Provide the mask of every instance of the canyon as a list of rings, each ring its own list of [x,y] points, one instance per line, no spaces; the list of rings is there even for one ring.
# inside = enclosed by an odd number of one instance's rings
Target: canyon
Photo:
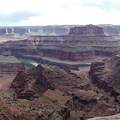
[[[110,57],[119,52],[119,40],[114,38],[113,36],[109,36],[104,33],[104,29],[101,27],[93,25],[85,25],[87,26],[75,27],[71,28],[69,32],[68,33],[64,35],[55,36],[47,35],[49,36],[39,35],[32,35],[24,40],[14,41],[8,41],[2,44],[1,51],[6,49],[10,51],[13,56],[22,58],[26,59],[30,59],[34,60],[43,64],[47,63],[48,64],[61,66],[65,66],[72,69],[76,69],[84,65],[85,66],[90,65],[92,61],[97,61]]]
[[[18,73],[11,84],[11,87],[16,94],[17,98],[21,98],[21,101],[25,99],[33,101],[34,105],[37,110],[42,109],[42,114],[40,118],[43,119],[46,117],[47,120],[50,113],[51,119],[53,119],[53,115],[51,112],[47,113],[45,113],[45,111],[46,107],[47,108],[49,112],[53,106],[55,106],[54,107],[59,105],[59,108],[55,109],[54,108],[55,114],[59,116],[59,119],[65,120],[63,119],[69,120],[82,119],[84,120],[90,118],[101,116],[108,116],[112,115],[117,114],[120,112],[120,108],[119,104],[120,102],[119,79],[120,77],[118,73],[120,66],[118,65],[120,60],[120,57],[116,56],[111,59],[101,62],[93,62],[90,67],[91,68],[83,68],[85,69],[79,71],[60,68],[56,66],[44,65],[38,65],[37,67],[29,69],[23,71]],[[65,108],[64,112],[60,111],[59,110],[59,115],[56,111],[61,108]],[[39,107],[35,105],[39,103],[42,107],[44,104],[44,107],[39,108]],[[60,115],[61,114],[63,114],[62,118]],[[55,115],[55,119],[57,119]],[[96,119],[98,118],[93,118]]]
[[[22,120],[20,119],[29,120],[87,120],[112,119],[119,118],[120,108],[119,103],[120,105],[120,78],[119,74],[120,68],[120,57],[119,53],[120,49],[119,44],[119,26],[107,25],[101,25],[71,26],[66,26],[41,26],[13,28],[2,28],[0,33],[1,37],[8,37],[7,41],[0,44],[0,76],[1,74],[0,83],[0,119],[7,120]],[[39,64],[35,67],[26,68],[21,61],[24,60],[31,60]],[[16,36],[19,37],[19,41],[12,38]]]

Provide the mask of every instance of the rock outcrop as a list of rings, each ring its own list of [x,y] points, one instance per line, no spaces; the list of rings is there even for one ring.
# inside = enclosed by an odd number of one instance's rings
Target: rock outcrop
[[[100,89],[102,89],[106,92],[110,94],[110,95],[114,97],[114,101],[120,103],[120,89],[119,91],[120,87],[120,83],[119,78],[120,78],[119,74],[120,68],[119,63],[120,59],[119,55],[118,55],[114,57],[110,60],[102,62],[98,62],[92,63],[91,68],[89,74],[91,78],[93,83],[97,85]]]
[[[103,61],[104,62],[98,62],[92,63],[89,74],[91,78],[92,83],[95,84],[96,87],[101,90],[105,92],[104,94],[106,94],[108,96],[106,100],[107,103],[111,103],[116,104],[116,105],[120,103],[120,77],[119,73],[120,69],[120,57],[118,54],[116,57],[115,55],[112,59]],[[119,111],[120,109],[118,106],[117,110]]]
[[[120,26],[118,25],[111,25],[107,24],[109,25],[100,25],[100,28],[101,26],[104,30],[105,34],[110,35],[108,36],[113,36],[117,38],[120,38]]]
[[[2,35],[6,34],[6,29],[0,29],[0,35]]]
[[[68,33],[70,28],[73,26],[69,25],[71,26],[63,25],[61,26],[30,26],[26,27],[28,26],[24,26],[16,27],[17,26],[13,27],[4,27],[0,28],[0,36],[4,36],[17,35],[23,36],[26,35],[24,36],[35,35],[55,35],[53,36],[59,35],[63,35]]]
[[[104,36],[104,32],[103,28],[97,26],[91,25],[85,25],[87,26],[79,27],[75,27],[70,29],[69,35],[75,35],[88,36]]]
[[[47,66],[41,67],[43,66],[39,65],[36,67],[31,69],[25,70],[27,71],[19,72],[18,74],[13,81],[11,85],[11,87],[15,92],[16,93],[18,98],[23,99],[33,100],[33,103],[35,99],[34,107],[37,109],[41,109],[41,114],[39,114],[40,118],[43,119],[49,119],[51,120],[60,118],[58,119],[62,120],[71,119],[71,120],[76,118],[77,119],[83,119],[85,115],[84,111],[79,110],[79,108],[76,112],[74,109],[74,104],[73,96],[70,95],[71,92],[72,94],[72,88],[78,84],[80,79],[79,77],[74,74],[70,74],[69,71],[58,68],[60,67],[52,66]],[[83,103],[88,98],[84,98]],[[74,83],[74,85],[72,81],[76,82]],[[74,97],[76,93],[74,93]],[[68,92],[69,90],[69,94]],[[36,108],[35,106],[36,104]],[[39,106],[40,104],[40,108]]]
[[[29,70],[19,72],[13,81],[11,85],[11,88],[15,88],[14,89],[17,94],[18,98],[23,98],[30,99],[41,96],[43,93],[49,89],[54,89],[54,84],[52,83],[51,82],[44,74],[44,68],[40,65],[39,65],[35,68],[33,68]]]

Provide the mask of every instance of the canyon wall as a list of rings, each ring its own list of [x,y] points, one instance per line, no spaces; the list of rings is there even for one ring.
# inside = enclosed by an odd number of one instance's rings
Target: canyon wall
[[[93,83],[97,86],[98,86],[98,88],[102,89],[106,92],[110,94],[110,95],[115,97],[114,100],[119,103],[120,103],[120,98],[119,100],[120,96],[120,80],[119,82],[120,75],[119,77],[120,65],[119,67],[120,58],[118,54],[117,56],[115,56],[111,59],[107,61],[99,62],[95,62],[91,64],[91,66],[89,74],[91,78]]]
[[[57,58],[62,60],[66,60],[77,61],[84,59],[90,59],[94,57],[95,56],[111,56],[119,51],[119,41],[114,39],[113,38],[113,37],[105,35],[103,30],[101,27],[90,25],[86,25],[88,26],[81,27],[77,27],[71,28],[69,33],[67,35],[57,36],[31,36],[26,40],[35,42],[34,43],[34,45],[36,45],[42,57],[43,56]]]
[[[9,76],[15,75],[20,71],[24,70],[25,68],[23,64],[13,56],[8,56],[0,55],[0,77]]]
[[[98,61],[107,57],[110,57],[119,52],[119,40],[115,39],[111,36],[105,35],[103,29],[100,27],[92,25],[88,25],[84,26],[71,28],[68,34],[64,35],[55,36],[51,35],[47,36],[43,35],[32,35],[26,39],[12,42],[13,41],[9,41],[3,44],[2,45],[0,50],[1,52],[5,50],[5,51],[8,50],[12,53],[11,54],[17,57],[33,59],[42,62],[40,61],[44,61],[53,64],[53,62],[57,64],[70,64],[74,65],[79,64],[85,64],[85,63],[89,64],[93,61],[97,60]],[[22,33],[23,29],[22,31],[21,29],[21,35]]]

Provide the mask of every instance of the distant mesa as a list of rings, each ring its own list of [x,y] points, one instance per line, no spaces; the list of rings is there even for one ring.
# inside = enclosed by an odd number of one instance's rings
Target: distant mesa
[[[6,35],[19,34],[20,36],[28,34],[29,35],[51,35],[49,36],[53,35],[51,36],[64,35],[68,35],[66,34],[71,35],[104,35],[104,29],[101,27],[100,27],[93,25],[79,26],[81,25],[75,26],[76,25],[72,26],[72,25],[67,26],[63,25],[64,26],[41,26],[25,27],[18,27],[0,28],[0,36]]]
[[[114,36],[119,37],[120,35],[120,26],[118,25],[90,25],[92,24],[84,26],[82,25],[58,25],[52,26],[54,25],[40,26],[21,26],[17,27],[19,26],[9,27],[0,27],[0,36],[1,36],[5,37],[4,36],[8,37],[9,36],[13,36],[14,38],[14,35],[27,36],[27,37],[31,35],[36,35],[53,36],[66,35],[70,34],[68,35],[80,35],[84,36],[85,35],[89,36],[96,35],[100,35],[100,36],[105,34],[110,36]]]
[[[26,35],[24,36],[35,35],[55,35],[53,36],[59,35],[63,35],[68,33],[70,28],[71,28],[71,24],[70,26],[66,26],[65,25],[61,26],[24,26],[16,27],[18,26],[12,27],[1,27],[0,30],[0,36],[5,36],[7,37],[11,35],[18,35],[22,36]]]
[[[71,28],[69,34],[67,35],[76,35],[89,36],[95,36],[93,35],[101,36],[102,35],[103,36],[104,35],[104,31],[102,27],[100,27],[93,25],[87,25],[85,26],[77,27]]]

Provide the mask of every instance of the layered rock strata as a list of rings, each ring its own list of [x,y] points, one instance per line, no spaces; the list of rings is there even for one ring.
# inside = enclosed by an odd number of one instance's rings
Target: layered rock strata
[[[70,29],[69,35],[77,35],[90,36],[105,36],[104,33],[104,32],[103,28],[97,26],[91,25],[85,25],[87,26],[79,27],[75,27]]]
[[[102,62],[96,62],[92,63],[89,74],[91,78],[93,83],[99,87],[99,88],[104,90],[107,93],[114,97],[114,101],[118,103],[120,103],[120,89],[119,91],[120,87],[120,83],[119,78],[120,78],[119,73],[120,69],[119,64],[120,59],[119,55],[114,57],[111,60]]]
[[[16,58],[13,56],[8,56],[0,55],[0,77],[6,76],[10,76],[15,75],[20,71],[24,70],[25,68],[23,64],[20,62],[22,61],[20,61]]]
[[[1,45],[0,53],[1,52],[10,50],[11,54],[17,57],[31,59],[41,63],[56,64],[54,65],[62,66],[66,65],[66,67],[70,68],[77,68],[82,66],[82,64],[85,65],[90,65],[91,62],[96,60],[99,61],[104,58],[113,56],[114,54],[118,53],[119,49],[119,41],[115,39],[114,39],[110,36],[105,35],[103,29],[100,27],[92,25],[85,25],[87,26],[77,27],[71,28],[69,33],[65,35],[57,36],[43,36],[37,35],[28,37],[26,40],[17,41],[11,42],[13,41],[9,41]]]
[[[116,54],[119,50],[119,42],[118,40],[114,40],[112,37],[108,36],[105,35],[103,29],[100,27],[89,25],[87,26],[81,27],[77,27],[71,28],[69,34],[64,35],[60,36],[32,36],[30,37],[26,40],[10,42],[7,42],[4,44],[2,49],[8,49],[11,51],[12,55],[23,57],[29,57],[29,58],[39,60],[41,63],[41,59],[49,61],[49,62],[54,60],[51,59],[55,59],[56,62],[62,64],[63,61],[66,65],[66,63],[70,63],[68,61],[76,62],[85,61],[85,63],[92,63],[90,62],[98,59],[96,58],[103,57],[110,57],[114,54]]]

